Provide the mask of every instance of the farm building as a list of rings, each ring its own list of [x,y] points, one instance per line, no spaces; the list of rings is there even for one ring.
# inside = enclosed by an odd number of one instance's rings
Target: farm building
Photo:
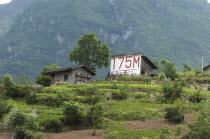
[[[120,75],[124,74],[133,75],[151,75],[157,73],[157,69],[158,69],[156,65],[145,56],[141,53],[138,53],[134,54],[118,55],[112,56],[111,61],[110,71],[110,75]]]
[[[208,65],[204,67],[203,70],[205,73],[210,73],[210,65]]]
[[[53,84],[60,82],[65,82],[71,84],[86,84],[91,83],[91,80],[96,74],[83,65],[79,65],[79,66],[70,67],[66,68],[62,68],[54,70],[51,70],[44,73],[46,75],[48,75],[52,77],[53,79]]]

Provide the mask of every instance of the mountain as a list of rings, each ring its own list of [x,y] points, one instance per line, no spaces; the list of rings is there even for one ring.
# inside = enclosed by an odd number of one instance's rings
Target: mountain
[[[12,27],[8,32],[0,43],[0,75],[7,73],[14,75],[18,75],[24,73],[32,77],[38,75],[42,67],[51,64],[57,64],[61,67],[65,67],[76,64],[68,61],[69,53],[76,45],[76,40],[86,33],[93,32],[97,34],[101,41],[106,43],[110,46],[112,54],[117,54],[138,52],[142,52],[152,59],[155,58],[159,59],[166,58],[174,62],[177,66],[181,67],[184,61],[195,67],[200,67],[201,56],[205,56],[205,59],[210,59],[209,51],[210,47],[210,4],[205,0],[34,0],[32,4],[21,14],[20,14]],[[108,69],[98,71],[99,77],[103,77],[108,71]]]
[[[4,4],[0,5],[0,37],[9,30],[18,15],[19,14],[23,12],[25,8],[26,8],[31,4],[32,0],[13,0],[13,1],[7,4]]]

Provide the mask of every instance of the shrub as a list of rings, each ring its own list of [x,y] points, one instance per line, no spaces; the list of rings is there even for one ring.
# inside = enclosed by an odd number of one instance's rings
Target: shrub
[[[30,88],[26,86],[19,85],[15,85],[10,87],[6,90],[6,95],[12,98],[23,98],[29,95],[30,93]]]
[[[195,121],[193,122],[189,125],[190,129],[190,131],[186,136],[185,134],[184,139],[209,139],[210,135],[210,110],[209,112],[210,106],[210,101],[202,101],[200,105],[199,103],[199,114]]]
[[[15,139],[33,139],[34,137],[33,132],[23,127],[19,127],[19,125],[15,130]]]
[[[69,125],[74,124],[79,124],[81,123],[83,119],[82,120],[83,115],[82,114],[81,107],[78,103],[74,102],[68,102],[70,103],[66,103],[64,108],[64,112],[63,110],[65,124]]]
[[[169,121],[170,122],[177,124],[178,124],[184,121],[184,115],[180,112],[178,108],[167,108],[166,111],[165,119]]]
[[[164,82],[162,89],[163,96],[165,100],[165,102],[172,103],[178,98],[181,98],[182,92],[183,94],[183,89],[180,82],[176,81],[175,82],[169,81],[165,83]]]
[[[203,100],[205,99],[203,95],[201,93],[201,89],[198,90],[190,96],[189,97],[189,101],[195,103],[199,103]]]
[[[145,77],[144,80],[144,82],[149,83],[151,82],[151,78],[149,77]]]
[[[90,126],[95,128],[100,127],[101,122],[102,124],[103,118],[103,108],[101,104],[96,104],[92,106],[89,111],[87,115],[87,124]]]
[[[165,75],[166,74],[162,72],[158,74],[158,81],[163,81],[167,79]]]
[[[26,97],[26,103],[29,104],[34,104],[38,102],[37,97],[35,94],[30,94],[30,95]]]
[[[163,139],[170,139],[170,136],[172,132],[170,128],[169,127],[165,125],[163,129],[161,130],[160,137],[158,138]]]
[[[27,115],[18,111],[14,113],[13,113],[10,118],[9,121],[9,125],[13,126],[11,127],[15,129],[17,127],[24,127],[31,130],[36,130],[38,127],[36,123],[35,122],[35,118],[29,115]]]
[[[52,83],[52,78],[50,76],[44,75],[40,75],[42,76],[38,76],[36,82],[38,85],[41,85],[45,87],[50,86]]]
[[[9,88],[14,85],[13,79],[11,75],[9,74],[5,74],[3,78],[3,84],[6,89]]]
[[[112,81],[111,84],[111,89],[118,89],[117,81]]]
[[[146,98],[147,94],[142,92],[136,92],[134,95],[135,99],[139,99]]]
[[[44,119],[44,120],[40,122],[40,126],[43,127],[44,131],[50,132],[57,133],[61,131],[62,124],[61,120],[55,117],[49,117],[51,118]]]
[[[119,91],[112,94],[113,95],[113,99],[120,100],[126,100],[128,98],[130,90],[130,87],[128,85],[124,85],[119,87]]]
[[[177,68],[175,66],[172,62],[165,59],[162,59],[160,63],[160,67],[159,67],[161,71],[165,74],[166,77],[172,80],[175,80],[178,76],[177,72]]]
[[[8,96],[14,98],[23,98],[29,95],[30,93],[30,89],[28,87],[20,85],[14,85],[16,86],[12,86],[6,90],[7,97]]]
[[[3,115],[8,113],[11,109],[11,107],[12,106],[8,105],[7,101],[3,100],[0,99],[0,121],[2,119]]]

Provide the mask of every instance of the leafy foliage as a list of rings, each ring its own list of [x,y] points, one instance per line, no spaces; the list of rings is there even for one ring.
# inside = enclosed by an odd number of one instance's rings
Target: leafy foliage
[[[178,76],[177,71],[178,73],[177,69],[171,61],[167,61],[166,59],[162,59],[159,65],[159,70],[160,70],[164,73],[166,77],[172,80],[175,80]]]
[[[191,68],[187,63],[184,63],[183,72],[187,72],[192,70],[192,66]]]
[[[89,111],[87,115],[87,121],[88,125],[89,125],[95,128],[99,127],[103,120],[103,108],[101,104],[96,104],[92,106]]]
[[[82,115],[83,117],[81,110],[81,108],[79,104],[75,102],[70,102],[66,104],[64,109],[63,113],[65,116],[65,123],[69,125],[74,124],[80,124],[82,121]]]
[[[184,121],[184,114],[181,113],[178,108],[167,108],[166,111],[165,119],[166,119],[170,122],[174,123],[179,124]]]
[[[1,100],[0,98],[0,121],[2,119],[3,115],[9,112],[11,108],[11,107],[6,100]]]
[[[52,70],[59,69],[61,67],[59,67],[55,64],[51,64],[53,65],[43,67],[42,72],[42,74],[45,72]]]
[[[61,130],[62,123],[61,120],[56,117],[52,117],[52,116],[49,118],[45,119],[40,122],[40,126],[44,128],[44,131],[52,132],[57,133]]]
[[[110,53],[109,48],[106,43],[102,44],[101,43],[99,39],[95,37],[97,35],[93,33],[88,33],[90,34],[85,34],[81,39],[77,41],[78,45],[78,46],[74,48],[72,52],[70,54],[70,58],[68,58],[72,61],[74,61],[84,65],[91,70],[95,72],[97,68],[108,67]]]
[[[33,132],[23,127],[19,127],[19,125],[15,130],[15,137],[14,135],[15,139],[33,139],[34,137]]]
[[[183,92],[183,89],[181,83],[178,81],[173,82],[171,81],[167,81],[169,82],[165,82],[163,85],[162,90],[163,96],[165,100],[165,102],[172,103],[177,99],[180,98]]]
[[[210,110],[209,112],[210,106],[210,102],[208,101],[202,101],[202,102],[199,106],[199,114],[196,120],[197,121],[192,122],[189,126],[191,130],[190,131],[185,137],[184,135],[184,139],[209,139],[210,135]]]
[[[9,74],[5,74],[3,78],[3,84],[5,88],[9,88],[13,86],[14,84],[12,76]]]
[[[40,85],[43,85],[45,87],[50,86],[52,83],[52,77],[45,75],[39,75],[41,76],[37,76],[37,80],[36,83]]]

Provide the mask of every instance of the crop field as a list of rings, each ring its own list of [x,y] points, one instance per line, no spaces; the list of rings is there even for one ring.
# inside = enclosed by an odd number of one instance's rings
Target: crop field
[[[19,112],[28,115],[35,109],[37,117],[35,118],[35,122],[38,126],[36,130],[32,130],[33,133],[41,134],[43,138],[50,138],[55,137],[60,134],[64,137],[68,135],[72,135],[72,137],[77,138],[80,134],[84,135],[84,138],[97,138],[118,139],[137,138],[150,139],[157,138],[157,139],[170,137],[173,138],[180,138],[190,133],[189,123],[195,121],[201,109],[201,103],[204,101],[208,101],[210,96],[210,92],[200,89],[190,89],[188,84],[183,86],[181,90],[182,94],[171,102],[164,98],[164,88],[167,88],[161,83],[156,83],[155,85],[151,85],[151,81],[135,81],[125,80],[121,81],[117,80],[113,81],[95,81],[91,84],[60,85],[56,86],[35,88],[29,87],[26,94],[22,96],[18,96],[19,89],[11,95],[11,91],[3,90],[0,93],[1,99],[7,101],[8,105],[11,107],[10,112],[15,109]],[[167,111],[167,109],[173,109],[178,108],[185,118],[181,123],[173,123],[165,119]],[[66,108],[70,103],[75,105],[70,105],[71,107],[76,106],[80,114],[77,122],[71,124],[65,121],[73,118],[66,119],[67,116],[65,112]],[[91,110],[95,105],[99,105],[103,108],[97,110],[94,116],[90,117]],[[0,125],[4,125],[4,120],[12,114],[8,112],[2,115],[2,119]],[[14,129],[6,129],[1,126],[0,131],[3,133],[8,130],[12,132]],[[183,75],[179,75],[184,79],[189,77]],[[100,118],[94,122],[94,118],[97,119],[98,113]],[[202,86],[202,84],[198,84],[197,85]],[[92,123],[89,122],[91,118]],[[207,78],[205,75],[203,78]],[[25,92],[24,88],[22,91]],[[175,88],[176,86],[171,87]]]

